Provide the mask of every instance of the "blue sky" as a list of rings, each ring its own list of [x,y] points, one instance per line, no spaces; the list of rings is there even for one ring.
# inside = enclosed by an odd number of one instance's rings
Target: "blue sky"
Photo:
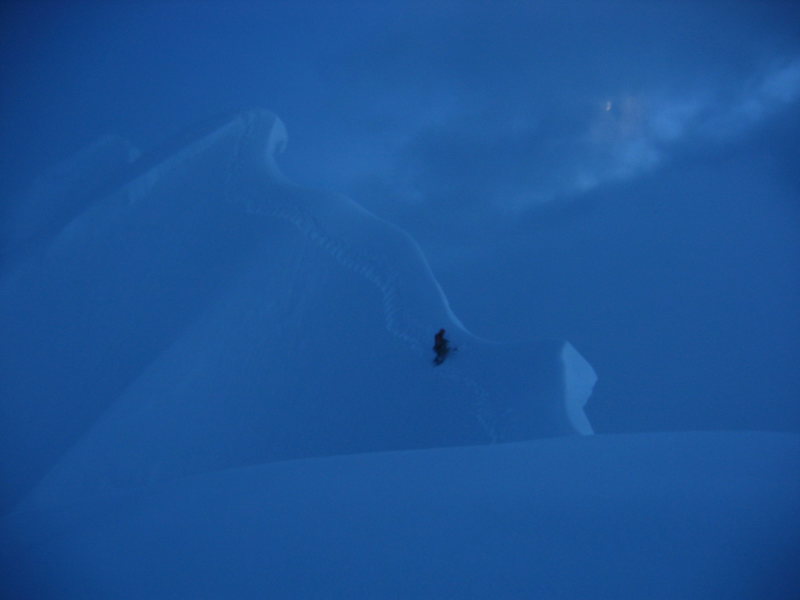
[[[493,338],[560,337],[570,339],[596,368],[601,379],[589,411],[598,431],[655,429],[800,428],[799,322],[800,225],[798,171],[800,120],[800,17],[792,2],[594,2],[108,2],[7,2],[2,9],[0,105],[7,116],[0,125],[5,149],[0,156],[6,191],[19,191],[38,173],[104,134],[119,134],[146,151],[195,122],[226,112],[262,105],[286,121],[290,142],[281,166],[298,183],[344,193],[411,232],[422,244],[458,315],[475,332]]]

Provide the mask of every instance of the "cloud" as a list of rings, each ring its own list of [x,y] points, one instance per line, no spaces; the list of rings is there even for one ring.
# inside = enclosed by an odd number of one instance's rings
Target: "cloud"
[[[776,101],[780,103],[788,103],[796,101],[800,95],[800,57],[787,65],[777,69],[766,77],[759,89],[760,93],[764,100],[769,101]]]
[[[769,118],[795,103],[800,97],[800,56],[792,60],[782,61],[750,78],[741,90],[737,90],[730,102],[721,105],[702,127],[709,137],[724,139],[744,133],[764,119]]]
[[[605,185],[646,175],[685,150],[702,146],[713,153],[715,145],[746,134],[762,122],[794,106],[800,97],[800,58],[781,62],[744,78],[743,82],[702,86],[674,85],[667,91],[652,86],[599,97],[583,89],[584,98],[573,97],[562,104],[549,100],[537,103],[534,97],[528,109],[512,102],[484,102],[460,112],[434,111],[436,118],[420,119],[417,130],[398,149],[389,175],[396,195],[443,210],[456,210],[471,218],[484,208],[500,217],[517,215],[549,203],[574,199]]]

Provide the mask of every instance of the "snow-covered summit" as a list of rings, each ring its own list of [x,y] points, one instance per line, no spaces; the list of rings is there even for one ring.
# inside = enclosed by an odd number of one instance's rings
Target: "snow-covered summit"
[[[467,445],[592,431],[583,411],[596,375],[570,344],[556,340],[506,346],[474,337],[453,314],[420,249],[408,235],[343,196],[300,188],[281,175],[275,160],[288,141],[284,124],[270,112],[254,111],[227,117],[196,128],[161,150],[129,163],[122,142],[98,144],[73,164],[70,181],[90,180],[93,185],[36,231],[16,236],[28,245],[11,256],[0,283],[0,380],[3,386],[2,455],[9,458],[3,476],[11,503],[34,486],[33,500],[55,503],[112,488],[128,488],[205,471],[290,458],[451,445]],[[442,326],[458,351],[440,368],[431,366],[433,335]]]

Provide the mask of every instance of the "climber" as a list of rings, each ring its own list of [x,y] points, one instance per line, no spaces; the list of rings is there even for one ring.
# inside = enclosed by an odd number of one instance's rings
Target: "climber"
[[[436,366],[442,364],[447,357],[450,351],[449,342],[444,336],[445,334],[445,329],[440,329],[438,333],[436,333],[433,349],[436,354],[436,356],[433,361]]]

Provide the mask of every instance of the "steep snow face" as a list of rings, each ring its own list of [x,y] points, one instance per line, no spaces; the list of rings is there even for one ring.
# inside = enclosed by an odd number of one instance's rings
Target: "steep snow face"
[[[481,443],[592,431],[582,411],[595,377],[591,367],[564,341],[509,345],[491,343],[472,336],[454,316],[417,245],[406,234],[343,197],[300,188],[280,175],[274,156],[286,146],[286,131],[279,119],[265,111],[237,115],[197,131],[156,155],[132,164],[126,177],[115,173],[81,212],[59,230],[40,236],[7,271],[0,287],[3,401],[2,453],[12,458],[5,474],[12,500],[42,476],[32,497],[37,502],[65,500],[110,488],[125,488],[209,470],[280,459],[381,450]],[[431,366],[433,334],[443,326],[457,351],[440,367]],[[99,159],[84,166],[90,172],[105,164]]]

